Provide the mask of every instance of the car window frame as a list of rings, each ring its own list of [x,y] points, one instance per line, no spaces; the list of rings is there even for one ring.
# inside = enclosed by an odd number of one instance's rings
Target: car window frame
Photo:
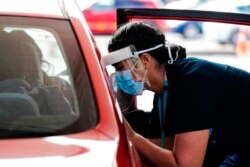
[[[193,10],[177,9],[160,9],[155,8],[151,9],[147,8],[117,8],[116,13],[117,11],[117,28],[129,22],[134,19],[135,20],[146,20],[144,21],[153,20],[166,20],[187,21],[202,21],[206,22],[225,23],[233,24],[244,25],[250,26],[250,15],[245,13],[232,13],[228,12],[210,11]],[[137,97],[134,97],[134,102],[133,107],[134,105],[137,109]]]
[[[189,10],[167,9],[157,9],[137,8],[118,8],[117,11],[117,26],[123,25],[124,23],[128,22],[132,19],[161,19],[180,20],[199,21],[203,21],[225,23],[231,23],[245,25],[250,25],[250,19],[249,14],[241,13],[218,12],[214,11],[209,11]]]
[[[34,135],[42,136],[64,134],[70,134],[78,132],[81,132],[95,128],[99,121],[99,117],[97,104],[96,100],[94,96],[94,92],[91,81],[91,77],[89,75],[88,68],[84,59],[85,55],[81,50],[81,47],[78,40],[76,36],[73,28],[69,20],[63,19],[55,19],[34,17],[10,16],[4,16],[0,15],[0,24],[15,25],[26,27],[30,26],[31,27],[45,29],[50,29],[57,33],[56,39],[57,38],[61,41],[58,41],[59,45],[64,45],[59,47],[61,48],[64,54],[64,58],[67,59],[65,63],[66,63],[71,73],[73,84],[77,98],[79,111],[79,116],[77,120],[73,124],[66,128],[62,130],[62,128],[55,133],[36,134]],[[70,38],[66,35],[61,35],[66,33],[64,31],[70,31]],[[89,101],[83,100],[83,97],[87,97],[87,99],[91,99],[91,104]],[[83,85],[88,88],[83,91]],[[87,114],[83,111],[88,110]],[[63,24],[55,24],[60,22]],[[74,45],[74,49],[72,49],[72,45]],[[17,137],[25,137],[20,135]],[[86,109],[86,104],[89,107]],[[85,126],[83,122],[86,122]],[[27,137],[27,135],[24,136]]]

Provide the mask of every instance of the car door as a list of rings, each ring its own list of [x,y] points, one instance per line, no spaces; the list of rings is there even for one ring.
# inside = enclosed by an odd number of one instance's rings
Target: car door
[[[188,39],[184,38],[177,33],[168,30],[164,31],[167,40],[171,43],[175,43],[184,46],[186,49],[188,57],[193,56],[220,63],[227,64],[243,69],[250,72],[250,68],[249,64],[250,60],[250,19],[249,14],[223,12],[209,11],[209,8],[204,11],[195,10],[173,9],[131,9],[121,8],[117,10],[117,26],[122,25],[128,22],[139,21],[146,21],[150,20],[151,24],[153,20],[163,20],[167,21],[172,20],[183,22],[181,21],[189,21],[196,22],[202,24],[202,31],[204,32],[194,39]],[[149,111],[152,109],[152,105],[153,93],[146,91],[142,96],[138,96],[136,101],[136,105],[138,109],[142,109],[145,111]],[[230,34],[225,33],[230,30],[232,26],[237,27],[237,31],[233,32],[235,43],[221,43],[220,40],[223,36],[227,36],[227,38],[230,38]]]

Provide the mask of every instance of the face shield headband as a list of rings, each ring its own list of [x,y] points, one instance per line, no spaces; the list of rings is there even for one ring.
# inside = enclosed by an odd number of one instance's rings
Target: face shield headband
[[[135,58],[139,58],[139,54],[145,53],[150,51],[155,50],[165,45],[168,49],[168,53],[169,57],[168,64],[173,64],[173,62],[177,60],[178,56],[179,56],[178,53],[180,49],[179,46],[176,45],[178,48],[177,52],[176,50],[176,55],[174,59],[171,52],[171,45],[175,45],[174,44],[172,44],[167,41],[166,42],[165,44],[160,44],[150,48],[138,51],[137,52],[134,45],[130,45],[126,47],[110,53],[104,56],[103,55],[102,62],[104,66],[106,66],[114,64],[133,57]]]
[[[135,52],[135,53],[139,55],[140,54],[145,53],[150,51],[155,50],[165,45],[168,49],[168,53],[169,57],[170,60],[168,60],[168,64],[173,64],[174,60],[175,62],[179,56],[178,53],[180,49],[181,48],[177,45],[176,45],[178,48],[177,52],[176,50],[176,55],[174,59],[171,52],[171,45],[175,45],[173,44],[172,44],[167,41],[166,42],[165,44],[161,44],[157,45],[154,47],[148,49],[142,50]]]

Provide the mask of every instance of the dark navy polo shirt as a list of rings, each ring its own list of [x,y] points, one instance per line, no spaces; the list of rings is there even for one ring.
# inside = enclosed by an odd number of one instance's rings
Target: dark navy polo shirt
[[[167,136],[171,136],[175,134],[200,130],[207,129],[212,129],[212,135],[219,146],[231,150],[235,150],[250,149],[250,77],[250,73],[232,66],[220,64],[196,58],[178,59],[173,65],[167,65],[166,69],[169,85],[168,90],[169,94],[167,100],[167,106],[165,128],[165,133]],[[151,127],[149,136],[154,137],[160,136],[158,108],[158,98],[162,98],[161,95],[156,94],[154,100],[154,106],[152,112]]]

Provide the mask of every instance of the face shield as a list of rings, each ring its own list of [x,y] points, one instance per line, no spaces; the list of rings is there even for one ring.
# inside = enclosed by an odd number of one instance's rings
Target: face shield
[[[154,47],[140,51],[136,51],[134,44],[110,53],[102,57],[102,64],[106,67],[110,77],[110,82],[113,88],[113,90],[117,98],[119,104],[123,112],[129,109],[133,103],[134,98],[133,97],[138,95],[142,95],[142,93],[145,88],[150,89],[150,83],[147,77],[147,71],[145,68],[143,63],[139,57],[139,53],[140,54],[154,50],[159,48],[163,46],[163,43]]]
[[[117,98],[119,104],[123,112],[127,111],[133,104],[134,96],[141,95],[145,88],[150,90],[151,86],[147,76],[147,71],[144,67],[143,62],[139,59],[139,54],[145,53],[150,51],[155,50],[163,46],[166,46],[168,50],[169,59],[167,63],[170,64],[174,64],[172,63],[178,59],[178,53],[180,49],[177,45],[178,49],[176,52],[175,57],[172,56],[171,49],[171,45],[175,45],[166,41],[166,43],[157,45],[151,48],[146,49],[138,51],[136,51],[135,46],[131,45],[126,47],[110,53],[102,57],[102,63],[104,67],[106,67],[110,77],[110,82],[113,88],[113,90]]]
[[[102,63],[107,69],[108,73],[110,77],[110,82],[119,104],[123,112],[129,109],[130,109],[133,104],[134,96],[142,94],[144,88],[144,84],[143,80],[145,80],[145,70],[142,65],[139,57],[134,46],[135,45],[131,45],[126,47],[110,53],[102,57]]]
[[[144,66],[139,57],[133,45],[129,46],[121,49],[110,53],[107,55],[103,57],[102,61],[104,65],[108,68],[110,68],[107,66],[113,65],[114,69],[112,75],[110,72],[109,74],[112,81],[113,82],[111,82],[115,92],[119,89],[121,89],[126,93],[132,95],[141,95],[144,88],[144,84],[147,80],[146,75],[147,71],[144,67]]]

